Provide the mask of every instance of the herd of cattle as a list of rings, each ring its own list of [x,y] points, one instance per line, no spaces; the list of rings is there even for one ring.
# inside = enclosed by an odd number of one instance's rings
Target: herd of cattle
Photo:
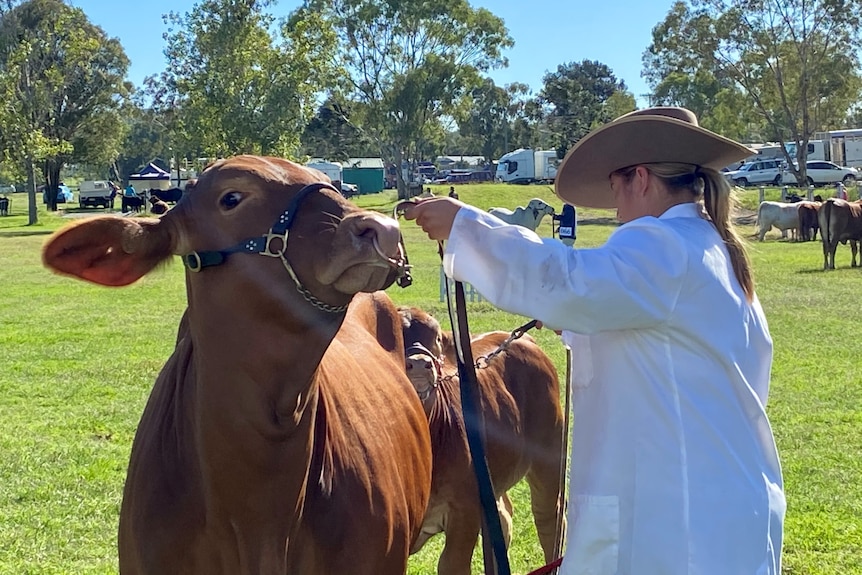
[[[282,159],[240,156],[210,164],[183,200],[157,220],[101,216],[75,222],[56,232],[45,245],[42,262],[55,272],[106,286],[129,285],[177,254],[186,266],[187,308],[179,324],[175,349],[155,382],[134,438],[120,512],[119,561],[121,575],[273,573],[393,575],[406,573],[407,561],[434,533],[446,532],[446,543],[438,564],[438,574],[467,575],[481,524],[477,490],[465,437],[451,335],[419,308],[396,308],[385,292],[405,265],[398,223],[390,217],[356,207],[322,179],[320,173]],[[534,519],[545,558],[551,560],[563,530],[560,480],[564,426],[557,372],[549,359],[529,336],[523,336],[477,371],[489,465],[502,522],[510,539],[512,504],[505,492],[523,477],[529,485]],[[475,357],[497,350],[507,333],[493,332],[473,339]]]
[[[834,198],[821,201],[819,197],[815,197],[815,201],[803,201],[792,203],[765,201],[760,204],[757,213],[758,240],[763,241],[766,233],[774,227],[782,232],[782,237],[786,238],[789,231],[791,239],[798,241],[816,241],[818,231],[820,232],[824,258],[824,269],[835,269],[835,253],[839,242],[843,244],[850,243],[852,256],[851,267],[857,267],[858,242],[862,240],[862,200],[850,201]]]

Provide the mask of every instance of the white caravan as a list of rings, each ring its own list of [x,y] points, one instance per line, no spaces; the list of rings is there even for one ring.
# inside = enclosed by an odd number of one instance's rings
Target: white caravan
[[[499,181],[510,183],[523,184],[534,182],[554,182],[559,161],[555,150],[544,150],[518,149],[504,155],[498,160],[495,178]]]
[[[342,173],[343,173],[341,164],[334,162],[330,162],[319,160],[315,160],[306,164],[307,167],[319,170],[329,177],[332,183],[337,187],[342,180]]]

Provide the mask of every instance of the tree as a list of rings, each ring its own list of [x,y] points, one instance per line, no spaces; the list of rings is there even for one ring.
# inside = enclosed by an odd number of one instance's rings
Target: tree
[[[161,112],[151,107],[145,107],[139,102],[133,102],[124,107],[124,113],[125,123],[122,149],[112,166],[112,177],[120,181],[127,179],[129,175],[135,173],[154,159],[161,158],[169,168],[172,154],[172,146],[171,135],[168,127],[172,120]]]
[[[512,138],[512,123],[520,114],[524,105],[524,97],[528,92],[528,85],[515,83],[503,87],[497,86],[490,78],[485,78],[480,85],[469,91],[459,104],[456,116],[465,149],[480,152],[486,161],[490,161],[510,151],[509,143]]]
[[[164,88],[153,90],[154,80],[149,81],[157,110],[175,115],[170,127],[174,140],[186,152],[199,148],[205,156],[215,157],[243,153],[289,156],[298,153],[300,134],[311,116],[314,99],[318,92],[332,81],[327,64],[335,36],[325,34],[314,14],[276,33],[272,16],[265,12],[273,0],[204,0],[185,15],[171,13],[164,18],[169,26],[165,53],[168,65],[159,82]]]
[[[352,103],[330,98],[318,108],[316,114],[305,128],[301,139],[304,153],[313,157],[317,157],[333,161],[343,161],[351,157],[362,157],[373,156],[376,152],[374,143],[368,140],[363,131],[357,128],[350,120],[354,115]]]
[[[634,98],[628,91],[623,81],[617,79],[609,67],[597,61],[585,60],[579,63],[575,62],[559,65],[556,71],[545,75],[543,79],[543,88],[539,95],[538,101],[547,109],[546,119],[552,138],[552,144],[557,150],[560,157],[575,143],[593,129],[613,119],[631,103],[633,111]],[[612,98],[620,92],[624,95]]]
[[[400,167],[405,157],[416,159],[419,150],[442,146],[446,134],[439,122],[442,117],[452,114],[461,95],[479,83],[479,73],[507,64],[499,52],[512,44],[502,20],[485,9],[473,9],[466,0],[310,0],[292,15],[291,21],[300,21],[312,14],[320,14],[338,36],[338,50],[332,55],[333,62],[343,66],[345,81],[337,89],[358,104],[354,121],[377,145],[383,159]],[[403,196],[406,186],[398,169],[399,191]]]
[[[862,84],[858,71],[859,28],[862,23],[862,3],[839,0],[693,0],[674,4],[664,21],[653,29],[653,41],[644,56],[645,74],[653,89],[679,82],[673,78],[675,74],[713,78],[723,90],[701,95],[704,101],[712,101],[711,112],[716,123],[723,114],[725,120],[745,109],[755,110],[764,132],[776,141],[796,143],[797,156],[792,159],[783,145],[783,153],[799,184],[806,183],[805,163],[807,156],[807,144],[814,132],[843,122],[852,103],[857,101]],[[730,81],[746,98],[732,96]]]
[[[60,0],[28,0],[0,15],[0,92],[6,105],[6,112],[0,119],[0,139],[12,158],[25,164],[30,178],[30,223],[36,222],[36,205],[34,168],[39,162],[48,191],[49,209],[55,209],[60,170],[69,161],[105,160],[115,153],[118,146],[119,106],[129,87],[123,82],[129,62],[118,41],[107,37],[100,27],[92,25],[80,9],[69,7]]]

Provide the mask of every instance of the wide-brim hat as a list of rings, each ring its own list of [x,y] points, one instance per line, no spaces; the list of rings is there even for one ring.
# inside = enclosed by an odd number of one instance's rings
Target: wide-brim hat
[[[689,164],[718,170],[748,157],[757,152],[732,140],[700,127],[696,115],[685,108],[673,107],[653,107],[629,113],[595,130],[577,142],[561,163],[556,175],[555,194],[564,201],[578,206],[594,208],[616,208],[609,180],[610,174],[617,170],[639,164],[668,162]]]

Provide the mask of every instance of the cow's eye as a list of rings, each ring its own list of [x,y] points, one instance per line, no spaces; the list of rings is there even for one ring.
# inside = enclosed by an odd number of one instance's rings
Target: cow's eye
[[[221,197],[220,202],[221,207],[227,210],[230,210],[236,207],[241,201],[243,196],[240,192],[232,191],[225,194]]]

